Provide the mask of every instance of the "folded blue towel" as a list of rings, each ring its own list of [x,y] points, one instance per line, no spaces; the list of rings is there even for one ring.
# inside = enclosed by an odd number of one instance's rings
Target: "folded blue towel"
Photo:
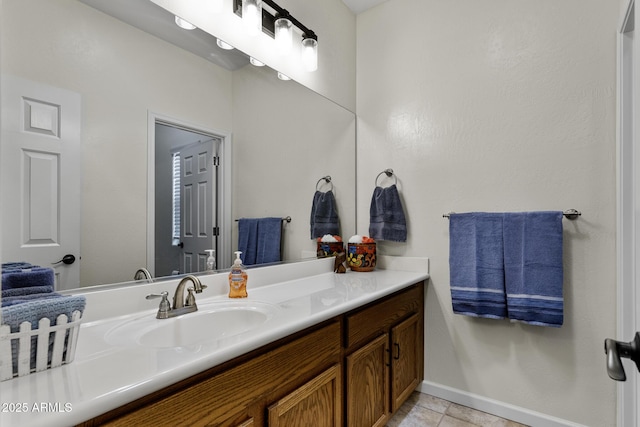
[[[36,286],[44,286],[51,287],[52,292],[54,285],[54,272],[52,268],[36,267],[27,269],[3,271],[2,274],[2,290],[21,288]]]
[[[44,293],[34,293],[24,294],[12,296],[2,297],[0,306],[3,307],[19,304],[33,300],[38,299],[55,298],[63,296],[59,293],[53,292],[46,292]]]
[[[39,298],[25,301],[16,304],[3,307],[0,309],[1,317],[1,323],[9,325],[11,333],[19,332],[20,325],[24,322],[30,322],[33,331],[39,327],[39,320],[46,317],[51,321],[50,326],[56,325],[57,317],[61,314],[65,314],[70,321],[74,311],[84,312],[86,301],[85,296],[59,296],[51,298],[48,292],[45,298]],[[34,335],[31,340],[31,355],[30,369],[34,370],[36,366],[36,350],[37,339]],[[11,345],[12,349],[13,367],[14,374],[17,373],[17,368],[18,340],[12,340]],[[53,342],[53,335],[51,335],[49,340],[48,353],[48,360],[51,361]],[[67,344],[68,332],[65,341],[65,349]]]
[[[20,288],[1,290],[1,296],[4,300],[4,298],[36,294],[53,293],[53,287],[49,286],[32,286],[30,287]]]
[[[29,268],[38,267],[27,262],[5,262],[7,263],[2,263],[1,267],[3,272],[11,270],[20,270]]]
[[[517,320],[536,325],[560,327],[563,323],[563,242],[562,212],[555,212],[504,213],[504,262],[509,319]]]
[[[323,192],[317,191],[314,193],[312,205],[310,221],[311,237],[312,239],[326,235],[324,234],[339,235],[340,233],[340,227],[338,214],[334,195],[332,191]]]
[[[396,184],[385,188],[376,187],[373,193],[370,206],[370,217],[369,236],[376,240],[382,240],[400,242],[405,242],[407,238],[407,228],[405,216]]]
[[[268,217],[266,218],[241,218],[239,221],[239,235],[238,250],[243,253],[242,258],[244,265],[251,265],[268,263],[281,261],[282,219],[277,217]]]
[[[84,311],[86,300],[84,296],[59,296],[52,298],[39,298],[1,308],[2,320],[2,324],[6,324],[10,326],[12,332],[18,332],[20,324],[26,321],[31,323],[33,329],[37,328],[40,319],[46,317],[51,321],[51,325],[54,325],[58,315],[66,314],[70,319],[73,311]]]
[[[503,261],[503,255],[502,214],[490,213],[465,213],[463,214],[451,214],[449,226],[450,230],[450,281],[453,309],[455,313],[477,317],[496,318],[503,318],[507,317]]]

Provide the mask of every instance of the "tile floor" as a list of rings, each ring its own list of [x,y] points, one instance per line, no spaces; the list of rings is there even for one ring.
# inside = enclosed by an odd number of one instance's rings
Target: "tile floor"
[[[387,424],[387,427],[501,427],[527,427],[522,424],[479,411],[432,396],[415,391]]]

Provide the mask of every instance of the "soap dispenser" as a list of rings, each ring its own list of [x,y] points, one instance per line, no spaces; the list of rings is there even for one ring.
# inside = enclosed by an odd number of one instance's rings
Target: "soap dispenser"
[[[215,250],[213,249],[209,249],[204,251],[208,253],[208,257],[206,261],[206,270],[209,271],[213,271],[216,269]]]
[[[235,252],[236,258],[232,266],[229,275],[229,287],[230,285],[229,296],[231,298],[244,298],[248,296],[246,289],[247,282],[248,276],[245,270],[241,260],[240,256],[242,252],[237,251]]]

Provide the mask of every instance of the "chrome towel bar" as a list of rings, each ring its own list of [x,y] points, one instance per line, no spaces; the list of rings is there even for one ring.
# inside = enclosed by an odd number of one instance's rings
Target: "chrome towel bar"
[[[565,211],[564,210],[563,214],[566,218],[570,220],[574,220],[581,216],[581,212],[576,210],[577,209],[569,209]],[[452,214],[456,212],[452,212],[443,214],[444,219],[445,218],[449,218],[451,213]]]

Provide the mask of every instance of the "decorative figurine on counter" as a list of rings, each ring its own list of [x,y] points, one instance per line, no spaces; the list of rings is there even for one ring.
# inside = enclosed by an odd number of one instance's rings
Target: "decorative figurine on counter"
[[[337,273],[346,273],[346,268],[345,264],[347,257],[346,258],[346,253],[344,251],[339,253],[335,256],[334,268],[334,272]]]

